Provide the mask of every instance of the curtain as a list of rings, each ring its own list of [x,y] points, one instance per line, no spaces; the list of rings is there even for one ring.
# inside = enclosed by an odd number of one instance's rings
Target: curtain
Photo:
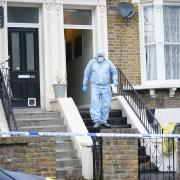
[[[146,72],[147,80],[156,80],[157,78],[157,62],[156,58],[157,60],[156,55],[156,46],[154,45],[149,46],[151,45],[147,46],[146,47]]]
[[[176,6],[164,5],[163,9],[164,27],[164,39],[165,43],[164,45],[165,65],[166,79],[169,80],[176,79],[180,79],[180,6]]]
[[[154,19],[154,8],[151,4],[151,6],[144,6],[144,41],[145,49],[146,67],[146,74],[147,80],[156,80],[157,78],[157,60],[156,53],[155,36]]]

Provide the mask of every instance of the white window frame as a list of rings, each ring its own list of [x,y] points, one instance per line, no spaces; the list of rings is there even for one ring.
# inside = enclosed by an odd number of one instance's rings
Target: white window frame
[[[96,37],[95,32],[95,8],[90,6],[80,6],[76,7],[78,6],[67,5],[65,4],[63,8],[64,9],[79,9],[90,10],[92,14],[92,25],[84,25],[68,24],[64,24],[64,29],[79,29],[88,30],[92,30],[92,32],[93,40],[92,38],[93,44],[93,56],[95,56],[95,51],[96,47],[95,40]]]
[[[166,80],[165,77],[165,69],[164,50],[164,43],[165,45],[164,38],[164,22],[162,21],[163,17],[163,5],[169,5],[180,6],[180,2],[175,1],[167,2],[159,1],[158,4],[156,0],[153,1],[149,1],[145,3],[141,3],[140,10],[139,23],[140,21],[140,37],[141,61],[141,87],[150,88],[163,88],[180,87],[180,79],[178,80]],[[155,42],[156,46],[157,66],[157,80],[147,80],[146,69],[145,51],[144,34],[144,9],[143,11],[144,6],[151,6],[149,5],[154,5],[154,15],[155,21],[154,19],[155,25]]]

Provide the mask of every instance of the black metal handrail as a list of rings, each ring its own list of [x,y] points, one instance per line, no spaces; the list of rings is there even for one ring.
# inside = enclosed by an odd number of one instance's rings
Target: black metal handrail
[[[9,95],[7,89],[3,75],[0,69],[0,98],[2,101],[3,106],[5,114],[8,124],[10,130],[13,131],[17,131],[17,127],[15,117],[12,109],[12,105],[11,101],[12,99],[11,100],[11,95]]]
[[[123,96],[126,100],[139,119],[140,121],[148,132],[154,134],[154,133],[161,134],[162,132],[162,130],[160,124],[155,117],[151,111],[145,103],[138,93],[133,87],[127,79],[123,73],[119,68],[118,70],[118,79],[119,83],[118,88],[118,94]]]

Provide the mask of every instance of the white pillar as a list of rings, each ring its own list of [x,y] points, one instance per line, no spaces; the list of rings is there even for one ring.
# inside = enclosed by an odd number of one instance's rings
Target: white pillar
[[[44,13],[44,39],[45,45],[44,43],[45,53],[45,70],[46,96],[46,109],[50,111],[50,99],[54,98],[53,84],[56,83],[57,75],[61,78],[65,79],[66,75],[66,67],[65,56],[64,35],[64,27],[63,8],[63,4],[62,0],[45,0],[44,5],[43,11]]]
[[[107,24],[107,9],[106,0],[98,0],[97,13],[97,21],[98,37],[98,48],[99,50],[103,50],[105,53],[106,57],[108,57],[108,41]]]
[[[92,146],[90,146],[82,145],[82,159],[81,157],[82,161],[82,176],[86,177],[84,178],[91,180],[89,179],[93,179],[93,159]]]
[[[0,6],[3,6],[4,8],[4,27],[0,29],[0,62],[4,61],[8,59],[8,46],[7,41],[8,43],[7,34],[7,2],[4,0],[0,0]],[[9,131],[9,128],[7,123],[6,118],[3,107],[2,102],[0,99],[0,131]]]
[[[4,61],[8,59],[8,45],[7,41],[8,43],[7,35],[8,37],[7,32],[7,2],[4,0],[0,0],[0,6],[3,6],[4,8],[4,27],[0,29],[0,62]]]
[[[43,5],[43,15],[44,29],[43,27],[44,33],[44,51],[45,75],[44,82],[45,80],[45,97],[46,109],[48,110],[50,109],[49,100],[51,99],[52,93],[53,92],[52,89],[51,81],[52,77],[52,68],[51,68],[53,63],[53,59],[52,54],[53,56],[52,47],[52,40],[53,42],[52,36],[52,32],[53,26],[52,22],[53,16],[52,18],[53,6],[53,0],[45,0],[44,4]]]
[[[62,0],[55,0],[56,16],[56,27],[57,31],[56,42],[56,50],[57,54],[56,55],[56,63],[54,69],[57,73],[58,71],[59,76],[65,79],[66,75],[66,66],[65,51],[65,47],[64,30],[64,17],[63,8],[63,4]],[[57,75],[56,73],[55,75]]]

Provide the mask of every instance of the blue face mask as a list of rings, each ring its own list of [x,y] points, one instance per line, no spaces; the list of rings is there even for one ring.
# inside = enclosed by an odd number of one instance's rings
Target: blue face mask
[[[105,60],[103,56],[101,56],[97,58],[97,62],[100,63],[101,63]]]

